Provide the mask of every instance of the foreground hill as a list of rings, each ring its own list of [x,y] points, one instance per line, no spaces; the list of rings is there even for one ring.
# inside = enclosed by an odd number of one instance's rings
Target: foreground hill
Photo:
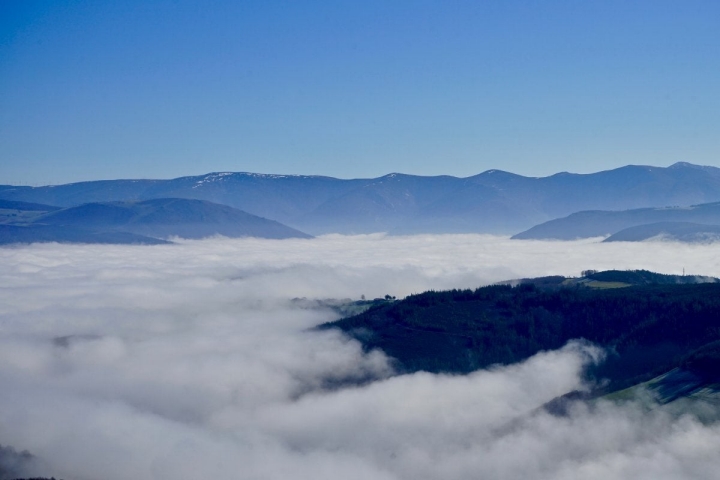
[[[255,216],[234,208],[205,201],[186,199],[155,199],[141,202],[116,202],[88,203],[79,206],[45,212],[11,224],[0,225],[0,243],[26,243],[54,241],[64,243],[136,243],[147,244],[168,243],[160,239],[176,236],[184,238],[201,238],[216,235],[235,237],[247,236],[276,239],[293,238],[310,238],[310,236],[274,221]]]
[[[513,233],[543,222],[581,210],[597,209],[612,210],[694,204],[720,201],[720,169],[679,163],[669,167],[630,166],[591,174],[560,173],[542,178],[526,177],[493,169],[468,178],[445,176],[428,177],[394,174],[372,179],[341,179],[317,176],[272,175],[224,172],[169,180],[116,180],[85,182],[47,187],[26,187],[0,186],[0,199],[43,203],[68,207],[90,202],[135,201],[168,197],[198,199],[229,205],[255,215],[273,219],[310,233],[366,233],[380,231],[395,233],[441,233],[464,232]]]
[[[583,211],[537,225],[512,237],[516,239],[560,239],[565,240],[612,235],[629,228],[643,226],[647,233],[643,234],[639,231],[632,231],[616,238],[621,238],[641,240],[652,236],[653,228],[647,225],[662,223],[692,223],[702,225],[720,225],[720,202],[715,202],[684,207],[647,208],[618,211]],[[671,231],[682,230],[681,225],[666,225]],[[714,228],[708,228],[706,232],[712,232]]]
[[[367,350],[379,348],[395,359],[400,370],[408,372],[421,371],[463,373],[495,364],[507,364],[521,361],[542,350],[558,349],[571,339],[585,339],[605,347],[611,352],[606,361],[591,372],[595,377],[610,379],[608,390],[616,390],[648,380],[685,364],[693,368],[692,356],[720,338],[720,284],[715,278],[667,276],[642,271],[632,272],[593,272],[581,279],[554,277],[516,281],[517,286],[497,285],[477,289],[424,293],[410,296],[403,300],[373,307],[363,313],[324,325],[319,328],[339,328],[360,341]],[[712,361],[706,361],[695,373],[707,372]]]

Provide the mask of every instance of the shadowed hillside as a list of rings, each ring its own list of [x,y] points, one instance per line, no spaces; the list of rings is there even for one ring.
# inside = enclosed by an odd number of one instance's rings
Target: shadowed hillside
[[[365,312],[324,325],[319,328],[339,328],[363,343],[366,350],[381,349],[396,360],[401,371],[412,372],[422,370],[433,372],[465,373],[494,364],[508,364],[521,361],[540,351],[558,349],[571,339],[584,339],[606,347],[610,353],[606,361],[591,373],[598,378],[609,378],[611,391],[644,381],[677,367],[698,349],[720,339],[720,283],[709,277],[661,275],[645,271],[591,272],[589,276],[577,279],[553,277],[515,281],[516,286],[496,285],[471,290],[433,291],[410,296],[403,300],[371,308]]]

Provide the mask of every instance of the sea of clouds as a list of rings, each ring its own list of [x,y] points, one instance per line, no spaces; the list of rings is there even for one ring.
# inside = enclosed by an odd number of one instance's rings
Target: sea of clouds
[[[312,299],[402,296],[431,289],[473,288],[500,280],[556,274],[579,275],[582,269],[636,269],[720,276],[719,246],[670,243],[599,243],[598,239],[571,242],[519,241],[486,235],[332,236],[308,240],[213,239],[160,246],[38,245],[0,249],[0,446],[0,477],[51,475],[68,480],[237,479],[639,479],[716,478],[720,468],[720,426],[631,404],[574,405],[566,416],[553,416],[538,407],[561,394],[583,388],[582,371],[589,362],[601,361],[604,352],[593,346],[573,341],[561,350],[541,353],[522,363],[456,376],[427,374],[395,375],[383,352],[363,353],[359,344],[334,331],[313,331],[312,326],[338,318],[334,311],[291,299],[301,297]],[[34,461],[13,454],[24,450],[34,454]]]

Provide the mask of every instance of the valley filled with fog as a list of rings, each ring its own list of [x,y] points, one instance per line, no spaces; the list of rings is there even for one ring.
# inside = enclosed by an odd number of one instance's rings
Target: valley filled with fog
[[[473,288],[502,280],[549,275],[574,276],[587,269],[646,269],[663,273],[720,276],[717,244],[687,244],[668,242],[602,243],[600,238],[571,241],[512,240],[488,234],[389,236],[379,234],[278,240],[238,239],[177,240],[176,244],[147,246],[38,244],[0,249],[0,444],[35,456],[0,466],[14,476],[40,475],[83,480],[236,478],[361,479],[468,479],[472,478],[605,479],[715,478],[720,465],[715,446],[720,443],[720,426],[659,409],[649,410],[632,403],[577,404],[566,416],[554,416],[539,408],[557,396],[584,388],[583,366],[601,361],[606,352],[584,342],[572,342],[560,350],[541,353],[520,364],[496,367],[462,376],[428,374],[396,375],[391,361],[380,351],[364,353],[359,343],[334,330],[316,331],[312,327],[339,317],[330,307],[292,299],[353,299],[408,295],[432,289]]]

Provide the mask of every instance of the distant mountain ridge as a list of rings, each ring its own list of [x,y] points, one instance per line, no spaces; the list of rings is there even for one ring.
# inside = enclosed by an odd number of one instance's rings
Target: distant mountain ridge
[[[512,237],[516,239],[554,239],[569,240],[618,234],[623,230],[633,228],[630,232],[613,238],[613,240],[623,239],[627,241],[645,239],[661,233],[663,228],[681,233],[683,228],[682,224],[695,224],[694,233],[698,234],[702,230],[712,234],[714,228],[703,228],[699,225],[720,226],[720,201],[684,207],[647,208],[613,211],[590,210],[577,212],[565,217],[542,223]],[[638,231],[639,226],[645,226]]]
[[[40,211],[38,212],[52,211],[60,209],[61,207],[50,205],[17,201],[5,200],[0,199],[0,211],[6,210],[31,211]]]
[[[658,223],[647,224],[631,227],[619,231],[602,241],[606,242],[627,241],[643,241],[653,239],[671,240],[689,243],[707,243],[720,241],[720,225],[709,225],[686,222],[656,222]]]
[[[151,237],[120,231],[99,231],[84,228],[64,226],[42,225],[35,225],[21,226],[0,224],[0,245],[17,244],[46,243],[50,242],[57,243],[80,244],[117,244],[150,245],[168,244],[172,242]]]
[[[395,173],[372,179],[342,179],[320,176],[220,172],[165,180],[104,180],[43,187],[0,186],[0,199],[41,203],[68,207],[90,202],[135,201],[169,197],[205,200],[231,206],[262,217],[275,220],[311,234],[336,233],[367,233],[381,231],[398,234],[413,233],[515,233],[542,222],[583,210],[616,210],[674,205],[687,205],[720,201],[720,169],[680,162],[669,167],[629,166],[591,174],[560,173],[546,177],[527,177],[499,170],[491,170],[466,178],[447,176],[425,177]]]
[[[275,221],[259,217],[231,207],[202,200],[167,198],[142,201],[106,202],[86,203],[78,206],[61,209],[34,204],[7,203],[18,208],[6,212],[21,212],[0,215],[0,244],[44,242],[52,241],[64,243],[93,243],[150,244],[169,243],[163,240],[170,237],[201,238],[216,235],[231,237],[255,237],[276,239],[293,238],[312,238],[306,234]],[[24,205],[34,209],[28,213],[19,209]],[[4,202],[0,200],[0,208]]]

